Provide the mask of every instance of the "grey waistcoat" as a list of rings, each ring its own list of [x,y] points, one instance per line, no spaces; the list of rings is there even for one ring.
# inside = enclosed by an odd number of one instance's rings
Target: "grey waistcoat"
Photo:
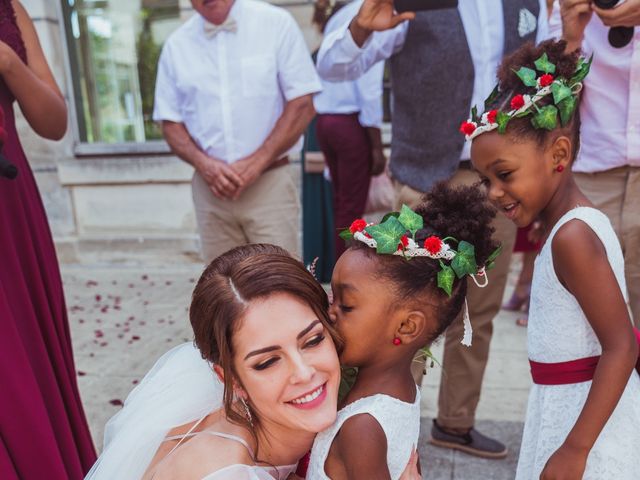
[[[402,49],[390,59],[392,90],[392,144],[390,166],[393,177],[400,182],[422,192],[428,191],[435,182],[450,178],[458,167],[465,137],[458,131],[461,122],[468,118],[474,83],[474,69],[462,21],[456,8],[425,12],[419,12],[414,20],[410,21],[406,39]],[[503,0],[504,28],[504,53],[510,53],[527,41],[535,42],[536,30],[520,38],[518,26],[521,21],[521,9],[526,8],[537,18],[539,14],[539,0]],[[479,105],[480,114],[483,106]]]

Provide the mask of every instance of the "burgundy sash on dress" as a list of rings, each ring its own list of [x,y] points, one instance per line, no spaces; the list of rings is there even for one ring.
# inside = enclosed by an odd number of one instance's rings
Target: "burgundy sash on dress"
[[[592,380],[600,357],[596,356],[571,361],[555,363],[542,363],[529,360],[533,382],[540,385],[560,385],[578,383]],[[639,347],[640,345],[640,330],[634,327],[634,331]],[[636,370],[640,375],[640,354],[636,366]]]

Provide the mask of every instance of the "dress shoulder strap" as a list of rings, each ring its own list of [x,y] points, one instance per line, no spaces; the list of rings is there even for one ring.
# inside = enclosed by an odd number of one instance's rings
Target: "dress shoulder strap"
[[[167,455],[167,456],[174,452],[178,446],[182,444],[185,439],[194,437],[198,435],[205,434],[218,437],[223,438],[230,440],[235,441],[241,444],[245,447],[252,458],[254,458],[254,454],[253,450],[249,444],[242,438],[238,436],[230,434],[208,430],[204,430],[199,432],[189,432],[185,434],[179,435],[170,436],[166,437],[163,441],[181,440]]]
[[[591,230],[596,234],[603,244],[609,255],[611,242],[614,244],[618,243],[616,234],[607,216],[599,210],[591,207],[576,207],[563,215],[554,226],[551,231],[547,240],[546,245],[550,246],[553,239],[558,230],[564,225],[570,221],[575,219],[580,220],[590,227]]]

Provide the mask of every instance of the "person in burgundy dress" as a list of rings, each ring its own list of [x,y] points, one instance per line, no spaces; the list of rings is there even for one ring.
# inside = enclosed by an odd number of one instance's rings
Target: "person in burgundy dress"
[[[45,59],[32,22],[18,1],[0,0],[0,106],[4,114],[2,156],[17,168],[17,177],[0,176],[0,383],[3,393],[0,397],[0,476],[3,480],[58,479],[81,479],[97,459],[78,391],[62,284],[52,238],[35,180],[17,136],[13,107],[16,100],[29,124],[40,135],[49,139],[60,139],[66,133],[67,113],[65,103]]]

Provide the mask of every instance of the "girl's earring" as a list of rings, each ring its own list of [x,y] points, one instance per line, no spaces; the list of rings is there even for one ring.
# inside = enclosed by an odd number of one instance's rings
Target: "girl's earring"
[[[245,416],[249,422],[249,423],[253,429],[252,415],[248,405],[246,401],[243,397],[239,397],[245,411]]]
[[[555,167],[556,172],[560,173],[563,172],[565,167],[564,166],[560,164],[561,165],[557,165],[556,169]]]
[[[399,337],[394,337],[393,342],[393,343],[395,346],[399,346],[401,343],[401,341]]]

